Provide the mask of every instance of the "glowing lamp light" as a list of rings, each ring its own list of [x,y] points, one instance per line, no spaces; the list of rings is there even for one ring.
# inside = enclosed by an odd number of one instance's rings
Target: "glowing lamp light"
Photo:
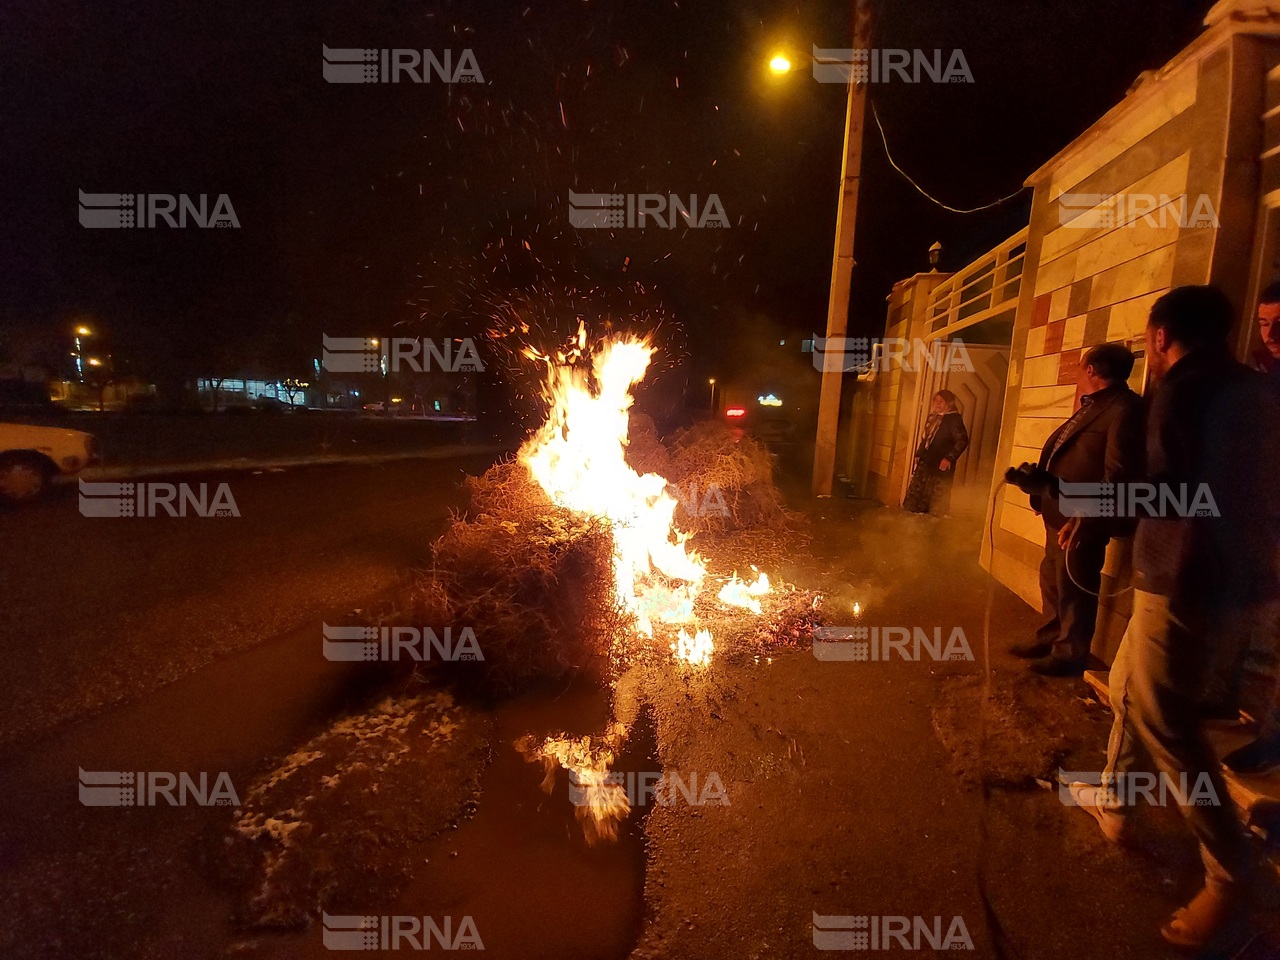
[[[88,327],[84,326],[79,326],[76,330],[77,335],[82,336],[91,336],[91,331]]]
[[[758,397],[758,403],[763,406],[776,407],[782,406],[782,401],[773,394],[770,394]]]
[[[783,74],[789,72],[791,68],[791,62],[787,57],[781,54],[777,54],[770,60],[769,65],[771,71],[776,74]]]
[[[729,418],[740,418],[745,416],[746,412],[745,408],[739,407],[730,407],[725,410],[725,416]]]

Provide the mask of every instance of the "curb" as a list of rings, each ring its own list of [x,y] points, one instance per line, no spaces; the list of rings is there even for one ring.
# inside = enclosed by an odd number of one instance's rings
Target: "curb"
[[[77,479],[92,481],[110,481],[216,472],[256,472],[313,466],[359,464],[377,464],[408,460],[441,460],[514,451],[508,446],[494,444],[480,446],[452,445],[415,452],[403,452],[383,454],[288,457],[261,459],[243,458],[192,462],[97,466],[87,468],[74,478],[58,478],[63,482],[71,482]]]

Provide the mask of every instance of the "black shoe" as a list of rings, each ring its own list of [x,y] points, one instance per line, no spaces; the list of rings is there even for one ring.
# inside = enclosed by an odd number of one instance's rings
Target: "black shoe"
[[[1223,759],[1223,764],[1234,773],[1248,775],[1258,775],[1265,774],[1280,766],[1280,738],[1270,738],[1266,740],[1256,740],[1226,755]]]
[[[1015,656],[1026,659],[1038,659],[1049,655],[1052,650],[1052,643],[1033,640],[1014,644],[1009,651]]]
[[[1084,659],[1067,659],[1050,656],[1046,656],[1033,660],[1028,667],[1035,673],[1045,676],[1055,677],[1078,676],[1083,674],[1085,667]]]

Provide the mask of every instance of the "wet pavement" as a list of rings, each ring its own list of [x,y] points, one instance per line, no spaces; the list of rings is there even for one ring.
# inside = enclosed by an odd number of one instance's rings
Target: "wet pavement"
[[[50,500],[17,511],[0,511],[0,578],[5,602],[0,605],[0,634],[14,651],[0,677],[0,746],[22,735],[24,740],[117,703],[127,703],[225,656],[272,640],[331,611],[343,612],[385,592],[430,560],[430,546],[451,510],[463,503],[462,480],[492,462],[491,455],[448,460],[317,467],[266,473],[228,472],[178,478],[182,482],[206,484],[210,494],[225,483],[240,515],[225,517],[85,517],[80,514],[75,487],[58,489]]]
[[[490,958],[809,958],[861,931],[877,937],[902,921],[928,957],[932,935],[984,957],[1163,958],[1156,927],[1199,883],[1197,857],[1170,811],[1155,811],[1151,840],[1134,854],[1107,845],[1084,812],[1063,805],[1048,784],[1058,769],[1100,768],[1108,718],[1081,681],[1033,678],[1003,649],[1035,627],[1036,615],[977,568],[980,521],[913,517],[869,503],[836,499],[810,504],[814,536],[777,575],[862,606],[857,626],[961,629],[974,659],[819,660],[809,648],[779,650],[770,659],[714,661],[709,670],[653,690],[619,769],[656,770],[723,783],[725,802],[652,804],[633,812],[616,844],[586,845],[561,773],[550,796],[539,789],[543,771],[521,759],[512,742],[521,735],[599,730],[607,716],[606,694],[585,681],[494,708],[463,704],[491,733],[474,798],[439,835],[380,853],[388,869],[409,871],[395,895],[367,904],[357,896],[324,905],[332,913],[471,919]],[[326,957],[321,922],[304,931],[244,931],[232,925],[240,900],[219,858],[234,812],[219,806],[88,808],[77,801],[76,770],[225,770],[241,793],[349,710],[367,710],[371,691],[363,664],[331,663],[319,656],[318,624],[395,589],[397,574],[426,558],[426,548],[458,494],[449,473],[420,464],[309,471],[254,480],[243,501],[273,508],[246,532],[246,571],[185,525],[169,540],[130,530],[136,548],[176,570],[202,556],[207,577],[179,575],[174,599],[203,630],[182,632],[166,671],[135,659],[116,705],[82,704],[75,723],[35,725],[13,702],[50,674],[31,667],[10,680],[11,729],[26,729],[4,754],[0,828],[0,901],[21,923],[0,936],[0,954],[9,957]],[[92,601],[114,599],[132,637],[98,654],[166,650],[175,636],[136,592],[143,571],[110,569],[92,530],[74,577],[105,569]],[[42,649],[65,656],[122,634],[119,630],[76,628],[78,608],[49,609],[48,583],[21,570]],[[216,612],[228,593],[247,611],[274,609],[286,627],[219,646]],[[1242,929],[1218,957],[1274,958],[1273,940]],[[58,528],[74,505],[56,502],[18,520],[28,534]],[[370,795],[352,817],[386,817],[403,798]],[[319,498],[321,515],[300,516],[302,492]],[[261,556],[291,530],[295,549]],[[54,693],[80,674],[55,674]]]

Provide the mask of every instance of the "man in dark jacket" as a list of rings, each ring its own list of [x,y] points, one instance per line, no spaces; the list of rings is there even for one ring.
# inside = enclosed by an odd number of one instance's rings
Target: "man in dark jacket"
[[[1031,493],[1031,507],[1042,515],[1046,529],[1045,553],[1040,568],[1040,583],[1045,621],[1032,641],[1013,646],[1012,653],[1032,660],[1031,669],[1047,676],[1077,675],[1083,671],[1096,624],[1101,573],[1109,538],[1131,532],[1112,518],[1065,516],[1056,492]],[[1125,483],[1142,475],[1144,406],[1141,399],[1126,383],[1134,364],[1134,355],[1121,344],[1109,343],[1092,347],[1081,360],[1078,378],[1080,404],[1074,415],[1050,435],[1042,450],[1038,466],[1058,480],[1073,483]]]
[[[1188,490],[1205,509],[1190,510],[1161,500],[1140,514],[1134,545],[1134,610],[1131,620],[1126,722],[1162,775],[1190,784],[1209,784],[1213,801],[1179,808],[1200,843],[1206,876],[1203,890],[1161,930],[1166,940],[1180,947],[1198,948],[1224,924],[1252,873],[1250,855],[1231,798],[1224,787],[1217,758],[1200,730],[1204,693],[1221,638],[1251,624],[1274,624],[1280,613],[1280,492],[1274,480],[1280,473],[1280,406],[1264,378],[1233,359],[1227,346],[1234,311],[1222,293],[1211,287],[1180,287],[1163,296],[1152,308],[1147,331],[1147,358],[1152,375],[1159,378],[1147,424],[1147,474],[1153,486],[1186,503]]]
[[[1280,639],[1274,630],[1261,632],[1242,631],[1236,635],[1235,649],[1225,649],[1225,686],[1229,693],[1239,694],[1242,708],[1247,710],[1258,720],[1258,738],[1224,757],[1223,763],[1236,773],[1263,774],[1280,765]],[[1260,293],[1257,311],[1260,345],[1253,355],[1251,366],[1263,374],[1275,392],[1280,396],[1280,283],[1271,283]],[[1280,476],[1274,476],[1274,483],[1280,483]]]

